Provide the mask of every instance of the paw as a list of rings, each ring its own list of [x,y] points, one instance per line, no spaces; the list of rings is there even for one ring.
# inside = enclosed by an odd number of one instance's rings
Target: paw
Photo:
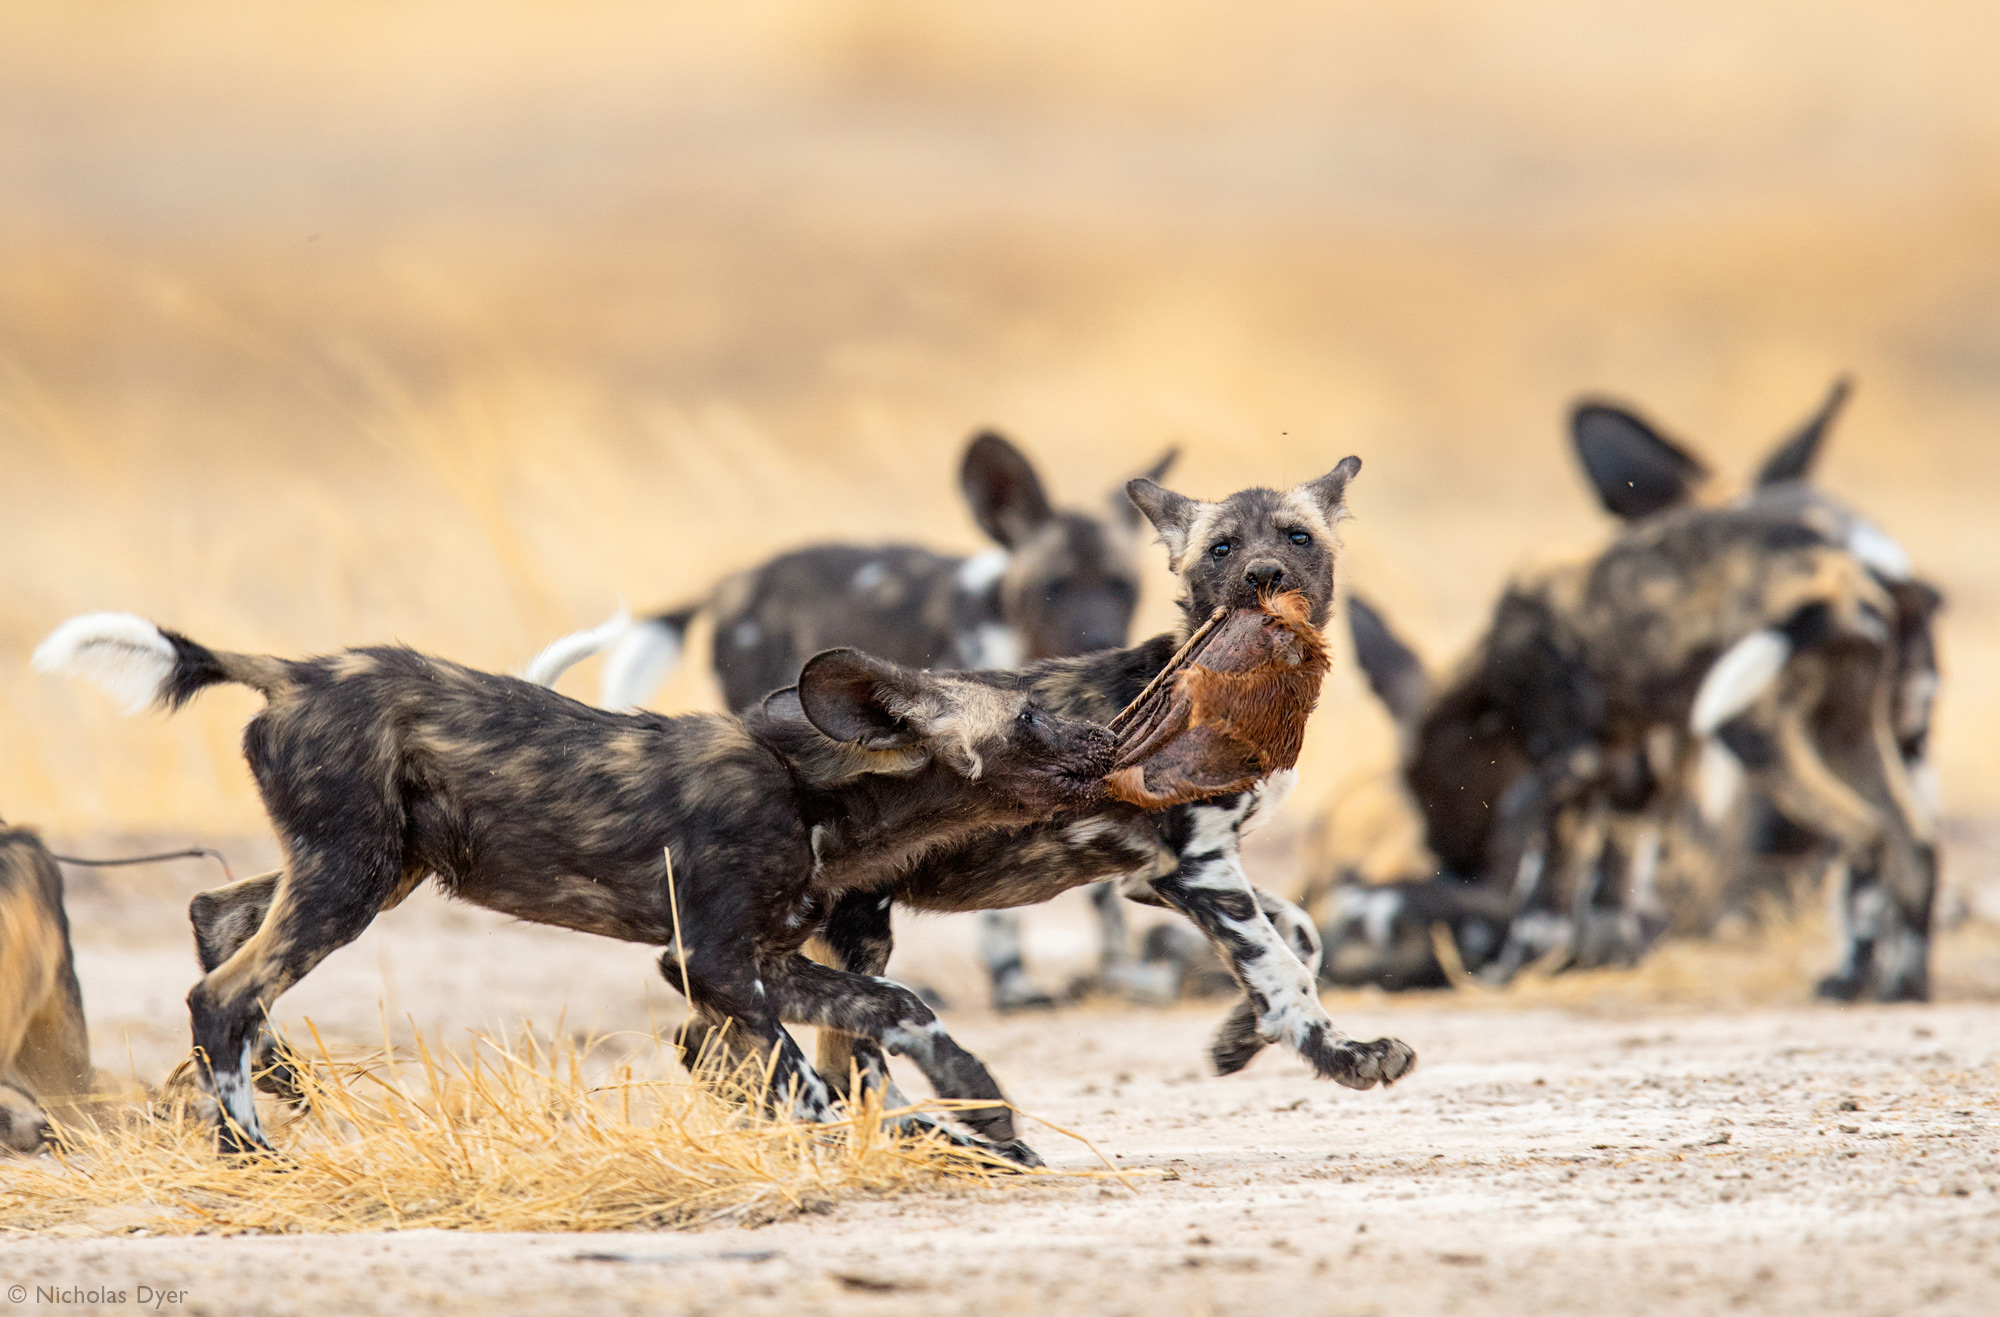
[[[1858,976],[1841,973],[1827,975],[1819,980],[1814,990],[1816,996],[1823,999],[1840,1002],[1851,1002],[1858,999],[1863,989],[1863,980]]]
[[[1004,1013],[1020,1011],[1053,1009],[1057,1004],[1054,997],[1038,988],[1025,974],[1016,971],[995,979],[993,990],[993,1005],[995,1010]]]
[[[1248,1000],[1240,1001],[1220,1028],[1210,1047],[1210,1057],[1218,1075],[1229,1075],[1241,1071],[1268,1043],[1258,1034],[1255,1008]]]
[[[1316,1038],[1303,1052],[1317,1075],[1355,1089],[1367,1089],[1379,1084],[1388,1086],[1408,1074],[1416,1065],[1416,1053],[1406,1044],[1396,1039],[1378,1039],[1371,1041],[1342,1040],[1328,1044]]]
[[[1038,1169],[1045,1165],[1044,1160],[1021,1140],[1010,1140],[1009,1141],[989,1144],[981,1149],[1022,1169]]]

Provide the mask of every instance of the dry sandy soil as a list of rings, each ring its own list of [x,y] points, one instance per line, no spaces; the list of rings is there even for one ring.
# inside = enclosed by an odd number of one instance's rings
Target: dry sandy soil
[[[1597,1002],[1563,1010],[1502,997],[1341,995],[1332,1008],[1352,1033],[1400,1035],[1421,1052],[1419,1071],[1389,1092],[1355,1093],[1312,1082],[1297,1062],[1274,1053],[1226,1081],[1205,1073],[1203,1046],[1222,1009],[1214,1003],[1152,1011],[1096,1005],[1044,1016],[1001,1018],[979,1008],[967,924],[949,919],[908,928],[896,972],[943,985],[956,1033],[993,1064],[1022,1108],[1088,1138],[1131,1182],[1060,1180],[842,1202],[827,1213],[767,1227],[668,1234],[485,1236],[423,1232],[307,1239],[13,1238],[0,1255],[0,1285],[183,1291],[186,1312],[540,1311],[878,1312],[1653,1311],[1987,1312],[2000,1286],[2000,1011],[1980,1002],[1846,1009],[1791,1003],[1721,1012]],[[385,1014],[441,1035],[564,1012],[576,1030],[642,1028],[676,1014],[643,949],[521,925],[421,894],[328,962],[280,1005],[289,1024],[311,1017],[334,1040],[378,1039]],[[131,874],[72,878],[79,956],[100,1062],[156,1079],[186,1045],[180,999],[194,972],[177,904],[202,876],[192,867],[168,880]],[[1090,938],[1081,900],[1035,913],[1031,952],[1051,980],[1084,963]],[[1045,1129],[1035,1142],[1058,1167],[1096,1166],[1090,1149]]]

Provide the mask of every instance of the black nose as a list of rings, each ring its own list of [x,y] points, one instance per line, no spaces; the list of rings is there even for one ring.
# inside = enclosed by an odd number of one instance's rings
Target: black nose
[[[1261,564],[1250,567],[1245,573],[1245,580],[1259,591],[1274,590],[1282,580],[1284,573],[1283,567],[1275,564]]]

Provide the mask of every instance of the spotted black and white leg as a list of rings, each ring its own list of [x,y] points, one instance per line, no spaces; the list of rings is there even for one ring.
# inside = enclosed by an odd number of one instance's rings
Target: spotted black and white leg
[[[849,892],[837,901],[819,935],[838,966],[853,975],[879,979],[893,951],[892,900],[870,892]],[[864,1092],[880,1093],[885,1108],[898,1111],[913,1105],[893,1082],[881,1041],[876,1037],[827,1025],[819,1028],[819,1069],[837,1094],[850,1099],[859,1096],[849,1090],[856,1079]],[[896,1126],[905,1132],[928,1131],[957,1144],[990,1147],[984,1140],[969,1140],[952,1128],[923,1114],[911,1112],[895,1118]],[[1004,1149],[993,1148],[1011,1159],[1028,1165],[1039,1164],[1031,1151],[1017,1141]]]
[[[994,1151],[1024,1165],[1040,1165],[1039,1157],[1016,1140],[1013,1113],[996,1081],[979,1059],[959,1045],[932,1011],[912,990],[889,979],[846,972],[795,955],[773,959],[763,967],[773,1006],[784,1021],[838,1031],[852,1039],[873,1041],[892,1054],[907,1057],[922,1071],[939,1098],[992,1103],[954,1111],[955,1118],[977,1134]],[[855,1071],[887,1085],[886,1069],[870,1062],[864,1070],[858,1055]]]
[[[671,949],[661,957],[660,970],[667,983],[678,991],[685,985],[696,1018],[682,1028],[676,1042],[689,1068],[705,1054],[717,1054],[726,1068],[733,1070],[747,1059],[755,1061],[757,1078],[764,1083],[763,1104],[769,1113],[808,1123],[829,1123],[837,1119],[832,1093],[783,1025],[769,985],[769,966],[747,966],[692,952],[684,960]]]
[[[1415,1052],[1399,1040],[1356,1041],[1337,1031],[1318,999],[1314,975],[1266,913],[1240,862],[1240,828],[1259,802],[1254,792],[1179,808],[1167,826],[1181,858],[1175,872],[1150,884],[1159,897],[1189,918],[1208,936],[1245,990],[1256,1036],[1265,1042],[1282,1042],[1301,1056],[1318,1075],[1357,1089],[1396,1081],[1415,1065]],[[1241,1067],[1255,1053],[1236,1040],[1219,1038],[1211,1056],[1221,1074]]]

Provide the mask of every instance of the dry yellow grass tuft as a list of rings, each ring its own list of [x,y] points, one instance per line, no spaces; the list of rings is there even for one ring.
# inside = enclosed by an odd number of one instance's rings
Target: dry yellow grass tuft
[[[740,1098],[756,1093],[756,1075],[724,1075],[704,1064],[702,1083],[680,1074],[669,1044],[657,1036],[628,1051],[606,1043],[549,1042],[525,1030],[511,1041],[478,1035],[466,1049],[446,1050],[421,1040],[412,1051],[335,1057],[314,1030],[315,1052],[295,1060],[308,1108],[265,1113],[281,1156],[265,1159],[220,1159],[210,1128],[181,1101],[165,1101],[151,1117],[70,1126],[57,1153],[12,1165],[0,1187],[0,1231],[80,1234],[313,1233],[430,1228],[493,1231],[597,1231],[767,1221],[824,1209],[842,1197],[1016,1179],[1014,1168],[935,1137],[888,1132],[880,1103],[866,1104],[842,1124],[808,1125],[753,1116]]]

